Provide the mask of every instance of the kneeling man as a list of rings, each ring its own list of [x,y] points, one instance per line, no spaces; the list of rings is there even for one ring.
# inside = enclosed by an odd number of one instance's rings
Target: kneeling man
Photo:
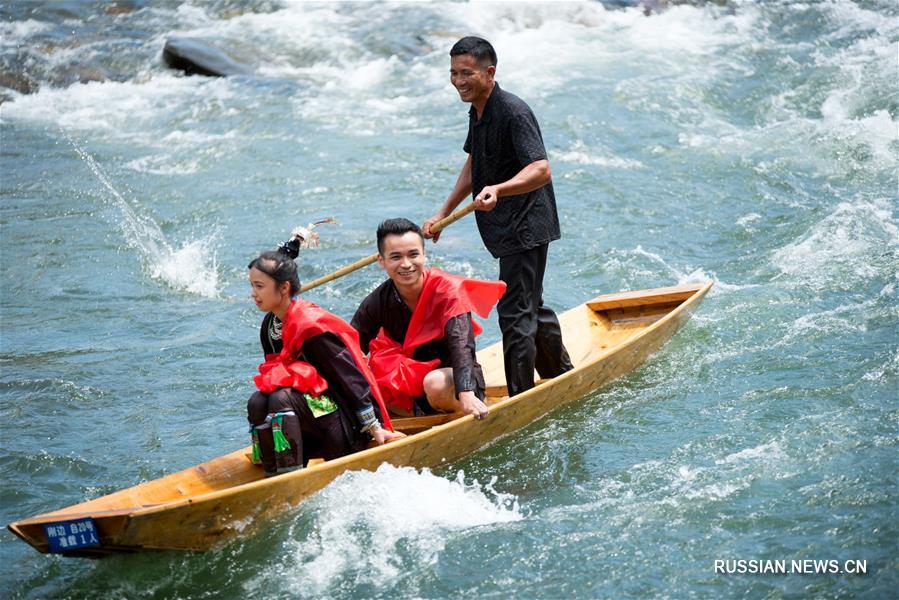
[[[476,359],[474,337],[482,331],[471,315],[472,311],[485,318],[505,291],[505,283],[461,278],[434,268],[426,269],[424,243],[420,228],[406,218],[384,220],[377,230],[378,262],[390,278],[363,300],[350,323],[359,332],[361,349],[370,354],[369,364],[378,383],[389,411],[398,416],[463,411],[481,420],[489,413],[484,401],[485,384],[482,370]]]

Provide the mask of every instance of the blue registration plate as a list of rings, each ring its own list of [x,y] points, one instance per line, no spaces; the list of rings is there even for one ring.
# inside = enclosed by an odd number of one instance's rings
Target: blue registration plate
[[[89,517],[80,519],[56,522],[43,525],[49,545],[50,552],[57,553],[62,553],[93,546],[100,546],[99,533],[93,519]]]

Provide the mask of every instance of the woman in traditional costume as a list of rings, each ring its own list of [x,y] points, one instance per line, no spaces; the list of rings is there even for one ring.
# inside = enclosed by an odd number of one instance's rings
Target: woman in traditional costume
[[[294,257],[298,255],[301,237],[295,236],[275,251],[264,252],[248,265],[252,296],[258,308],[265,313],[260,333],[265,360],[254,379],[258,391],[249,398],[247,409],[253,442],[254,462],[261,462],[267,477],[304,467],[310,457],[321,456],[329,460],[366,448],[370,440],[379,445],[404,436],[393,431],[376,382],[359,347],[358,334],[345,321],[310,302],[296,298],[300,288]]]

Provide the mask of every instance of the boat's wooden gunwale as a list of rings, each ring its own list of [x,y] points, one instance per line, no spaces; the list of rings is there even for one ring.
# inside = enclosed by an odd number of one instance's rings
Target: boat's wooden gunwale
[[[352,468],[375,470],[383,461],[419,467],[415,448],[423,449],[421,460],[428,461],[429,443],[444,437],[444,461],[456,460],[480,446],[493,441],[498,437],[521,428],[536,417],[517,418],[516,411],[533,399],[541,399],[538,404],[545,404],[549,390],[563,389],[572,392],[557,405],[573,400],[577,394],[583,395],[589,371],[617,356],[623,357],[644,338],[681,320],[671,333],[656,340],[652,348],[639,350],[632,355],[639,359],[633,364],[623,361],[610,367],[613,375],[601,380],[601,384],[631,370],[672,335],[703,298],[712,283],[666,288],[641,292],[644,300],[630,306],[650,305],[653,297],[659,302],[672,302],[672,296],[681,295],[682,303],[667,314],[618,343],[599,352],[588,361],[573,370],[517,396],[499,401],[491,406],[491,414],[486,421],[477,422],[468,414],[387,445],[370,449],[312,466],[297,472],[270,479],[260,479],[190,497],[163,502],[152,506],[132,506],[114,510],[91,510],[89,505],[100,498],[77,505],[82,511],[69,513],[66,509],[40,515],[11,524],[9,529],[43,552],[40,540],[26,534],[24,528],[65,519],[87,516],[125,521],[109,549],[115,551],[133,549],[166,549],[172,546],[155,546],[151,543],[136,545],[115,542],[127,542],[129,526],[144,520],[150,525],[156,519],[173,521],[173,515],[203,505],[228,507],[229,499],[246,496],[247,502],[270,497],[272,502],[294,504],[316,492],[343,472]],[[206,550],[219,538],[229,538],[227,523],[210,532],[197,532],[197,545],[183,544],[176,548]],[[570,312],[593,306],[601,310],[620,308],[620,301],[631,302],[637,297],[632,294],[623,300],[615,295],[603,296],[574,308]],[[165,477],[187,476],[192,470],[246,451],[242,449]],[[481,428],[472,433],[487,434],[476,447],[464,430],[473,426]],[[231,509],[239,509],[235,519],[248,514],[252,517],[258,516],[231,501]],[[535,413],[540,408],[536,405],[523,413],[540,415],[552,409],[555,405]],[[302,481],[308,481],[312,487],[306,490],[298,489]],[[509,425],[508,429],[493,431],[500,423]],[[274,512],[271,506],[258,515]],[[458,449],[452,443],[463,440]],[[275,494],[264,494],[271,489]]]

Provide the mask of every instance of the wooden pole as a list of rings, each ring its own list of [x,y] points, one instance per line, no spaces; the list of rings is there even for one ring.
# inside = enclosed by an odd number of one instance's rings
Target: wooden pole
[[[369,265],[377,261],[378,255],[379,254],[375,253],[343,267],[333,272],[302,285],[299,293],[303,293],[314,288],[337,279],[343,276]],[[465,207],[456,211],[449,216],[434,223],[431,227],[431,231],[435,233],[441,231],[445,228],[473,211],[475,207],[474,202]]]

